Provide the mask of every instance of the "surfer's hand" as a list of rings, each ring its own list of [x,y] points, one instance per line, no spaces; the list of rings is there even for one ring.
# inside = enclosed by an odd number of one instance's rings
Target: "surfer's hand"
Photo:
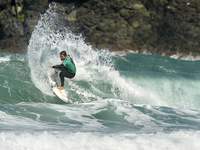
[[[67,54],[71,57],[72,57],[72,54]]]
[[[53,66],[49,66],[47,67],[53,68]]]

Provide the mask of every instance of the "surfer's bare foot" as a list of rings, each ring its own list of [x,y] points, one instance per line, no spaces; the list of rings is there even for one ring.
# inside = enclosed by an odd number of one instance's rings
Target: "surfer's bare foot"
[[[64,86],[59,86],[61,87],[57,87],[57,89],[62,90],[64,89]]]

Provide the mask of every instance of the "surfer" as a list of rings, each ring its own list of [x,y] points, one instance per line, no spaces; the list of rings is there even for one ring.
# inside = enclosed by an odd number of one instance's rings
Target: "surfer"
[[[61,65],[49,66],[47,67],[53,68],[57,68],[61,70],[60,75],[59,73],[61,84],[61,86],[57,87],[59,90],[63,90],[64,88],[64,77],[72,79],[70,78],[74,78],[74,77],[76,73],[76,67],[72,58],[71,59],[71,54],[68,54],[67,56],[66,51],[62,51],[61,53],[60,51],[60,57],[61,61],[63,61]]]

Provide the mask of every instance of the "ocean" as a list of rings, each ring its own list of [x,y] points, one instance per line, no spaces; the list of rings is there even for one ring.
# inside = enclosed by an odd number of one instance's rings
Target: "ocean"
[[[200,61],[196,59],[179,60],[171,57],[141,54],[120,55],[112,53],[105,49],[95,49],[85,43],[83,35],[76,35],[71,32],[69,28],[58,19],[59,14],[55,9],[50,7],[41,17],[32,34],[26,54],[20,54],[0,53],[0,150],[64,150],[68,149],[79,150],[164,150],[172,149],[179,150],[200,150],[200,95],[199,91],[200,87]],[[74,79],[65,79],[65,88],[68,95],[69,103],[65,103],[52,93],[48,79],[48,74],[54,70],[46,66],[56,65],[61,63],[59,53],[64,50],[71,54],[78,70]]]

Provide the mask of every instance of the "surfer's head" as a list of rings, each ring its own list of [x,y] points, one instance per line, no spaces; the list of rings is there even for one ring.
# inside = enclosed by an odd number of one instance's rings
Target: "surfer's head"
[[[63,61],[66,57],[67,56],[66,51],[61,51],[60,54],[60,59]]]

